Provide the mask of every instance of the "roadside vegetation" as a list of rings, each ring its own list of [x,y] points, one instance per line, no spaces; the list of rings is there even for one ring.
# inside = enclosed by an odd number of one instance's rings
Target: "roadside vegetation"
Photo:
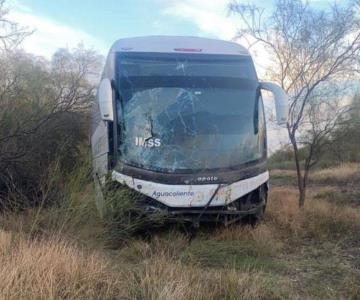
[[[265,220],[254,228],[241,224],[225,228],[213,228],[203,227],[195,233],[179,227],[167,225],[153,230],[145,235],[132,235],[116,244],[109,224],[97,216],[93,198],[93,189],[90,180],[80,180],[61,205],[42,209],[38,207],[15,213],[3,213],[0,218],[0,259],[2,266],[0,273],[0,294],[7,299],[56,299],[60,298],[95,299],[216,299],[301,299],[305,298],[332,299],[358,299],[360,292],[358,283],[360,279],[360,204],[344,200],[334,201],[332,194],[350,190],[343,186],[344,174],[340,181],[326,185],[309,187],[309,200],[302,210],[298,209],[296,186],[278,185],[272,187]],[[339,170],[335,168],[322,170],[330,177],[335,179]]]

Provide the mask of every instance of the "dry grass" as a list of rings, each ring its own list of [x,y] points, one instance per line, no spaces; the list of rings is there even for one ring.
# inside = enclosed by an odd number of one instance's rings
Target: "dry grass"
[[[325,237],[335,237],[341,235],[349,236],[358,234],[360,230],[360,209],[342,206],[319,199],[308,198],[303,209],[298,209],[297,192],[295,189],[287,188],[275,188],[270,195],[268,217],[270,222],[283,229],[288,230],[294,235],[306,235],[318,238]]]
[[[126,292],[126,298],[131,299],[236,299],[263,299],[280,298],[282,290],[279,284],[277,291],[273,287],[273,281],[261,272],[240,272],[234,269],[220,270],[205,270],[193,265],[185,265],[178,261],[170,259],[166,256],[157,256],[145,261],[140,265],[132,269],[129,273],[126,270],[124,276],[127,276],[128,284]]]
[[[115,261],[97,252],[80,249],[75,245],[55,237],[45,240],[30,240],[24,237],[0,231],[0,295],[6,299],[61,299],[65,298],[78,299],[238,299],[239,295],[244,299],[276,299],[287,293],[287,289],[282,288],[278,281],[274,287],[275,281],[267,276],[262,272],[254,271],[239,271],[234,269],[222,270],[205,270],[195,265],[187,265],[172,256],[173,250],[162,247],[158,244],[159,248],[151,250],[149,246],[141,245],[141,249],[147,249],[140,255],[141,259],[135,264],[119,262],[113,267]],[[131,247],[138,248],[141,244],[135,243]]]
[[[270,256],[274,255],[283,248],[283,243],[280,238],[276,228],[269,227],[269,224],[262,223],[254,228],[250,226],[235,226],[227,228],[218,229],[211,238],[216,241],[222,242],[231,241],[239,241],[243,244],[248,244],[252,249],[265,256]]]
[[[119,250],[113,258],[122,265],[122,277],[127,279],[126,298],[134,299],[240,299],[281,299],[295,293],[289,280],[278,276],[270,277],[264,271],[248,268],[239,269],[236,265],[226,265],[226,261],[222,261],[224,267],[204,267],[201,263],[201,259],[209,253],[223,255],[216,246],[222,244],[228,245],[225,241],[232,236],[223,234],[219,231],[212,247],[207,247],[205,235],[191,241],[186,235],[174,232],[156,236],[148,242],[138,240],[131,242],[125,247]],[[200,253],[201,257],[196,257],[200,245],[204,245],[205,252]]]
[[[360,291],[356,284],[360,279],[359,243],[360,239],[360,209],[346,204],[329,201],[315,195],[339,192],[338,187],[317,187],[309,192],[304,208],[299,211],[296,187],[283,187],[271,189],[265,221],[254,228],[241,225],[211,230],[201,230],[194,239],[182,232],[173,230],[154,233],[149,240],[138,238],[129,240],[118,249],[106,249],[97,236],[105,233],[99,220],[82,215],[66,226],[62,225],[61,216],[64,210],[31,211],[0,216],[0,299],[212,299],[258,299],[349,298],[356,299],[360,297]],[[336,168],[314,174],[323,180],[337,174]],[[351,176],[350,167],[340,166],[340,181]],[[76,208],[73,204],[72,209],[65,220],[69,221],[76,217]],[[80,229],[78,234],[74,236],[74,229],[78,225]],[[79,201],[78,208],[88,207]],[[79,237],[81,242],[68,242]],[[89,194],[79,198],[90,199]],[[63,230],[56,230],[59,223]],[[98,234],[91,234],[98,227]],[[90,208],[85,214],[92,213]],[[84,242],[88,238],[91,242]]]
[[[270,171],[270,176],[273,177],[296,177],[297,175],[296,170],[288,170],[278,169],[274,169]]]
[[[33,241],[19,235],[15,235],[1,231],[0,238],[0,261],[1,265],[0,274],[0,295],[6,299],[61,299],[65,298],[94,299],[109,299],[118,294],[120,286],[117,278],[108,260],[98,253],[88,253],[56,237],[46,240]]]
[[[312,173],[311,178],[314,182],[315,181],[326,183],[357,183],[360,179],[360,164],[353,163],[343,164],[339,166],[316,171]]]
[[[317,170],[311,170],[309,178],[310,183],[333,184],[343,185],[346,184],[357,184],[360,179],[360,163],[347,163],[335,167]],[[296,170],[274,169],[270,171],[270,178],[276,181],[280,181],[281,185],[296,184],[296,180],[297,176]]]

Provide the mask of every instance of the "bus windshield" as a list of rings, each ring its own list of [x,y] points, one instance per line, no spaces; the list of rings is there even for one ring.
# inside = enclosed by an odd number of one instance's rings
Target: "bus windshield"
[[[119,128],[119,159],[125,164],[159,172],[183,172],[231,168],[261,159],[265,150],[265,123],[262,103],[255,71],[250,57],[242,56],[191,54],[130,53],[128,54],[120,53],[117,59],[118,90],[120,95],[117,105]]]

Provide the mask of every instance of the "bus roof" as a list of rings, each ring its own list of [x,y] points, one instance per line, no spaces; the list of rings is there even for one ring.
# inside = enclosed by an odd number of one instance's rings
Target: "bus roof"
[[[145,37],[139,37],[119,39],[113,45],[110,50],[110,52],[151,52],[174,53],[183,53],[206,54],[244,55],[248,56],[250,55],[246,48],[236,43],[227,41],[206,38],[179,36],[149,36]]]

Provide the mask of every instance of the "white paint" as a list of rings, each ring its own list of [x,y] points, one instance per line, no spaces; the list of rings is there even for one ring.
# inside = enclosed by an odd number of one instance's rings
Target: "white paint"
[[[221,40],[195,37],[175,36],[149,36],[147,37],[137,37],[120,39],[113,44],[111,51],[116,52],[126,51],[127,52],[150,52],[173,53],[191,53],[196,55],[205,54],[243,55],[249,56],[249,52],[242,46],[236,43]],[[187,49],[192,49],[192,52],[184,51]]]
[[[217,188],[219,184],[187,185],[173,185],[157,183],[138,179],[113,171],[112,174],[112,179],[121,183],[170,207],[204,207]],[[269,177],[269,173],[267,171],[259,175],[227,185],[222,185],[213,200],[210,206],[216,206],[228,204],[254,190],[264,183],[268,181]]]
[[[284,90],[281,87],[274,83],[268,82],[261,82],[260,87],[265,90],[272,92],[275,100],[276,114],[278,125],[285,125],[288,120],[288,97]]]

